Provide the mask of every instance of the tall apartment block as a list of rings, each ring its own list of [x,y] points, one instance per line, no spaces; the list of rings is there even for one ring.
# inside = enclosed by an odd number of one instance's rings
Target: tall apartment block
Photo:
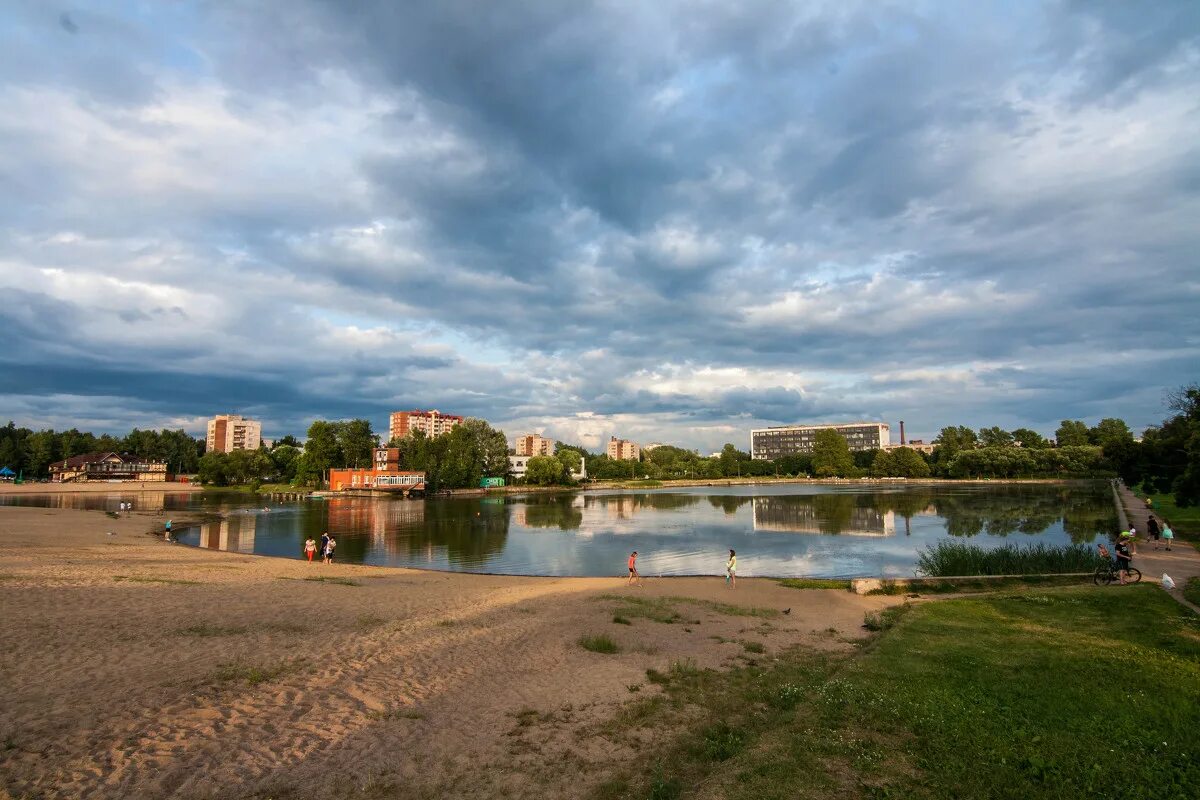
[[[238,415],[218,415],[207,422],[206,452],[230,452],[234,450],[253,450],[259,448],[261,440],[261,423]]]
[[[436,410],[426,411],[415,410],[411,411],[398,411],[391,414],[389,424],[389,442],[398,438],[402,438],[412,431],[422,431],[429,439],[447,432],[463,421],[464,417],[455,415],[443,414]]]
[[[620,439],[616,437],[611,437],[607,447],[607,454],[610,459],[631,460],[639,460],[641,453],[641,447],[632,441]]]
[[[845,438],[852,452],[884,448],[890,441],[890,426],[885,423],[863,422],[833,424],[784,426],[751,430],[751,458],[771,460],[788,455],[812,453],[817,431],[832,429]]]
[[[515,452],[516,456],[549,456],[555,453],[555,441],[536,434],[527,434],[516,438]]]

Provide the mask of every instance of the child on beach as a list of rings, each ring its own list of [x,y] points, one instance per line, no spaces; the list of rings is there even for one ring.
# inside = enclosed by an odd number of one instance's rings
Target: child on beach
[[[334,556],[334,552],[336,545],[336,540],[330,535],[326,546],[324,563],[332,564]]]
[[[736,555],[735,550],[730,549],[727,563],[726,584],[735,589],[736,587]]]
[[[627,585],[633,585],[636,581],[637,585],[641,585],[641,579],[636,567],[637,550],[632,552],[628,560],[628,569],[629,575]]]
[[[1170,527],[1169,520],[1164,519],[1161,531],[1161,536],[1166,545],[1165,549],[1170,552],[1171,546],[1174,536],[1172,529]]]
[[[172,528],[172,520],[168,519],[164,524],[165,534],[165,542],[172,542],[171,534]]]
[[[304,552],[307,558],[308,562],[312,562],[317,549],[315,540],[310,537],[306,541],[304,547]]]

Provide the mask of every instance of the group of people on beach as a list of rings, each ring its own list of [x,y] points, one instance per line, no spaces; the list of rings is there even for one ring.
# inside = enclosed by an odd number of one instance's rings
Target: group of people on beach
[[[735,549],[730,549],[726,565],[725,579],[726,585],[730,588],[736,588],[736,575],[737,561]],[[638,554],[636,550],[631,552],[627,562],[628,572],[628,576],[627,585],[635,585],[642,586],[642,580],[636,566],[636,561]]]
[[[322,559],[322,563],[330,564],[333,562],[334,552],[337,544],[335,539],[327,532],[323,532],[320,542],[319,549]],[[311,537],[306,539],[303,551],[306,558],[311,563],[318,551],[318,543]]]

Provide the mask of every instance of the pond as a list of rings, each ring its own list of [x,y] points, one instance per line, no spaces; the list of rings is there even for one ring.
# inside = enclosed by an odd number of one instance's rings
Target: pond
[[[0,496],[0,502],[115,510],[120,500],[134,500],[140,510],[220,512],[222,519],[177,531],[183,543],[217,549],[299,558],[305,538],[330,531],[338,541],[337,561],[458,571],[530,575],[603,576],[622,575],[629,552],[637,549],[642,575],[722,575],[728,548],[738,550],[739,576],[805,577],[912,576],[919,550],[945,538],[968,538],[985,548],[1009,542],[1085,543],[1118,530],[1112,495],[1105,481],[1056,485],[1028,484],[788,484],[573,492],[423,500],[333,498],[276,504],[264,511],[265,499],[229,493]]]

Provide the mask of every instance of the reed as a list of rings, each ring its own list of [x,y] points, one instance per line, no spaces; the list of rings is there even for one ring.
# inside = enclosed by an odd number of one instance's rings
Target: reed
[[[939,541],[918,554],[917,570],[919,574],[932,577],[987,575],[1019,575],[1075,573],[1092,572],[1105,561],[1092,546],[1080,544],[1058,546],[1036,543],[1024,545],[1006,544],[997,548],[984,548],[970,543],[955,541]]]

